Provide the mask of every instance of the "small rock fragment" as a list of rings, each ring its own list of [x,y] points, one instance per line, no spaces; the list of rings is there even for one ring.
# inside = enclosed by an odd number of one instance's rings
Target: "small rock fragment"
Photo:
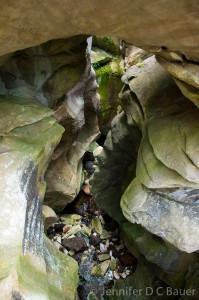
[[[115,279],[118,280],[120,277],[119,273],[115,271],[113,273]]]
[[[49,206],[45,205],[43,205],[42,208],[42,213],[44,225],[44,229],[46,230],[47,229],[51,226],[58,221],[58,218],[56,214]]]
[[[63,251],[67,256],[69,252],[68,251],[66,248],[62,248],[64,249]]]
[[[110,259],[110,255],[108,254],[102,254],[98,256],[98,258],[100,262]]]
[[[56,242],[57,241],[60,245],[61,243],[61,236],[57,236]]]
[[[61,219],[62,219],[64,223],[68,225],[72,225],[79,224],[81,219],[81,216],[78,214],[64,214],[66,215],[62,215]]]
[[[99,218],[95,217],[93,217],[92,222],[92,226],[95,230],[97,233],[102,234],[103,230],[103,228]]]
[[[75,235],[77,232],[81,231],[81,226],[80,225],[76,225],[72,227],[71,228],[63,237],[63,239],[70,237],[71,235]]]
[[[122,273],[121,276],[124,280],[127,276],[125,273]]]
[[[105,239],[109,238],[109,233],[105,230],[103,230],[100,236],[102,238],[100,239]]]
[[[75,251],[73,250],[71,250],[67,253],[71,256],[73,256],[75,253]]]
[[[99,245],[101,241],[100,236],[98,235],[94,236],[96,235],[92,234],[89,239],[90,246],[91,245],[93,245],[95,247]]]
[[[90,195],[91,193],[89,184],[85,184],[83,187],[83,191],[86,195]]]
[[[101,243],[100,244],[100,250],[103,254],[104,253],[108,250],[107,249],[106,245],[105,245]]]
[[[91,235],[91,228],[90,228],[83,224],[82,227],[82,229],[81,230],[84,235],[89,236]]]
[[[73,238],[67,239],[67,238],[63,240],[62,241],[62,245],[68,250],[73,250],[77,253],[81,251],[83,251],[87,249],[88,248],[84,240],[80,237],[75,237]]]
[[[96,156],[97,156],[102,152],[103,148],[102,146],[98,146],[93,152],[93,155]]]
[[[69,231],[71,229],[72,225],[65,225],[63,228],[63,233],[65,233]]]
[[[119,259],[122,265],[127,266],[128,266],[132,265],[135,261],[136,260],[134,256],[130,253],[128,252],[126,252],[120,256]]]
[[[113,271],[115,271],[117,268],[117,262],[115,258],[113,257],[111,257],[110,265],[110,269]]]
[[[94,266],[91,271],[91,275],[100,277],[104,276],[107,271],[110,262],[109,261],[105,261],[99,264]]]

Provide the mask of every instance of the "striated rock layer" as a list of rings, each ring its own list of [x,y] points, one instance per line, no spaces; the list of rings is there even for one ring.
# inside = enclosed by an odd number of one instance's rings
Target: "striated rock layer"
[[[199,214],[198,194],[199,188],[197,155],[198,157],[199,121],[198,108],[187,98],[183,95],[173,79],[157,62],[154,55],[129,68],[122,79],[125,84],[120,94],[120,103],[124,111],[113,120],[111,130],[105,142],[103,151],[98,157],[99,165],[91,183],[96,194],[96,202],[121,224],[120,226],[125,243],[132,253],[141,261],[147,264],[152,273],[174,288],[193,287],[196,291],[194,300],[198,295],[197,285],[198,280],[196,275],[199,245],[198,240]],[[142,138],[135,138],[135,131],[142,133]],[[126,285],[135,285],[134,281],[126,280]],[[118,283],[115,288],[122,288],[123,284]],[[129,222],[122,217],[121,210],[126,218]],[[142,285],[141,280],[136,286]],[[128,142],[124,144],[126,137]],[[128,129],[128,133],[124,130]]]
[[[0,55],[2,55],[40,44],[52,39],[64,38],[81,34],[109,36],[115,36],[123,39],[137,46],[143,47],[164,46],[174,51],[179,50],[192,60],[199,61],[199,53],[198,46],[199,36],[198,29],[199,21],[198,16],[199,4],[194,0],[187,1],[183,0],[178,3],[172,0],[156,0],[151,3],[145,0],[138,0],[134,1],[128,0],[123,1],[117,0],[88,1],[84,0],[76,2],[72,0],[58,0],[30,1],[21,1],[17,3],[13,0],[9,0],[2,6],[0,15],[1,25],[0,37],[2,44]]]
[[[46,185],[44,178],[44,174],[54,149],[59,142],[65,129],[57,123],[54,117],[52,117],[53,111],[45,107],[38,102],[29,99],[15,98],[9,97],[9,99],[1,97],[0,102],[1,119],[0,126],[0,153],[1,175],[0,187],[1,193],[1,205],[0,250],[1,256],[0,260],[1,268],[0,272],[1,282],[1,299],[33,299],[66,299],[74,299],[76,291],[77,281],[77,265],[72,259],[65,257],[61,254],[56,252],[56,248],[48,243],[44,246],[43,234],[42,211],[42,202],[44,197]],[[69,274],[66,269],[72,267],[73,272]],[[65,288],[65,284],[69,285],[68,293]],[[63,263],[66,264],[66,268],[63,272]]]

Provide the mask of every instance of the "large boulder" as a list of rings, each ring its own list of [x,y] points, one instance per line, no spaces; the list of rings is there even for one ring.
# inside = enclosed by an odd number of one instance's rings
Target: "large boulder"
[[[89,44],[86,53],[86,67],[79,81],[72,89],[67,92],[55,110],[54,115],[60,124],[62,124],[65,128],[65,132],[62,137],[62,139],[53,156],[46,173],[45,176],[47,183],[47,188],[45,198],[45,202],[57,211],[58,211],[65,207],[68,203],[72,201],[79,192],[82,179],[82,157],[93,140],[95,140],[99,133],[98,119],[97,114],[99,106],[99,96],[97,92],[98,85],[97,85],[95,73],[91,65],[90,53],[91,51],[91,40],[89,40]]]
[[[82,174],[81,159],[90,144],[95,138],[99,134],[97,114],[99,105],[99,97],[96,91],[98,87],[95,78],[95,74],[91,66],[90,55],[91,41],[88,48],[87,36],[82,35],[65,39],[60,39],[47,42],[39,46],[12,53],[6,60],[2,61],[0,68],[0,94],[7,96],[26,97],[33,100],[36,99],[46,106],[51,107],[54,111],[54,116],[61,125],[65,127],[65,132],[62,137],[61,141],[53,154],[49,167],[45,175],[45,179],[47,183],[47,189],[44,201],[58,211],[62,209],[67,203],[72,201],[79,192]],[[24,118],[29,118],[28,114]]]
[[[76,263],[69,259],[61,257],[52,246],[51,250],[47,250],[43,240],[42,203],[44,197],[46,185],[44,178],[44,174],[53,151],[59,142],[64,131],[63,127],[56,123],[56,119],[52,117],[53,111],[42,105],[37,101],[29,99],[1,97],[0,102],[1,119],[0,126],[0,133],[1,137],[0,146],[1,179],[0,181],[1,203],[0,248],[0,257],[1,299],[14,299],[19,298],[30,299],[34,294],[34,299],[57,299],[58,294],[60,299],[75,299],[75,288],[77,284],[77,268]],[[66,281],[67,278],[60,279],[58,276],[61,260],[64,260],[68,267],[73,265],[73,271],[70,276],[76,278],[68,296],[63,285],[61,285],[61,280]],[[43,252],[48,251],[55,254],[54,258],[51,262],[50,271],[51,274],[47,275],[46,264],[49,259]],[[56,287],[54,295],[50,292]]]
[[[137,160],[136,173],[136,177],[129,186],[122,197],[121,206],[125,216],[131,222],[141,224],[150,231],[162,237],[180,249],[187,252],[192,252],[199,249],[198,238],[198,213],[199,207],[197,201],[197,197],[199,184],[198,177],[199,179],[197,144],[199,133],[197,129],[199,125],[198,121],[199,117],[198,110],[193,106],[182,95],[169,77],[157,63],[154,57],[150,57],[144,61],[142,67],[133,66],[126,73],[123,80],[129,85],[130,91],[129,97],[131,97],[132,102],[136,102],[138,109],[142,114],[132,114],[126,103],[126,94],[121,100],[127,115],[132,116],[134,123],[142,129],[142,139]],[[178,214],[178,218],[174,217]]]
[[[126,124],[126,117],[123,111],[112,120],[112,127],[107,137],[102,151],[97,158],[98,164],[93,178],[91,178],[90,183],[92,187],[92,191],[96,197],[96,203],[113,218],[120,222],[124,219],[120,206],[121,196],[135,175],[136,163],[136,159],[141,137],[141,131],[136,127],[131,127]]]
[[[123,84],[122,85],[121,76],[123,75],[123,71],[120,65],[121,59],[121,52],[119,46],[119,40],[109,37],[98,37],[94,36],[93,39],[93,45],[91,55],[91,61],[96,73],[96,79],[99,86],[98,92],[100,96],[100,105],[98,114],[100,130],[102,134],[107,135],[108,131],[109,131],[111,126],[111,122],[116,115],[118,110],[119,103],[118,96]]]
[[[110,215],[119,222],[125,244],[132,253],[140,260],[144,261],[153,273],[167,284],[175,288],[191,287],[191,280],[193,279],[193,287],[197,286],[197,266],[198,234],[198,184],[197,149],[199,117],[197,108],[188,99],[184,97],[172,78],[157,62],[153,55],[128,69],[123,78],[125,84],[120,94],[120,102],[124,112],[112,120],[112,128],[106,139],[103,150],[98,157],[98,168],[92,181],[97,203]],[[136,140],[134,133],[136,129],[142,133],[142,138]],[[119,206],[119,200],[124,215],[128,222],[122,218]],[[131,172],[125,167],[125,163],[132,168]],[[115,157],[114,163],[116,170],[112,162]]]

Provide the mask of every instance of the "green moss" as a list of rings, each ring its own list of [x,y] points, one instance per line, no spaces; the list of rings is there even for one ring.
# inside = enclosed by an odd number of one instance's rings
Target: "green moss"
[[[92,64],[93,68],[96,70],[100,67],[100,63],[99,62],[95,62],[93,63]]]
[[[48,283],[47,276],[44,268],[44,271],[37,269],[38,264],[33,262],[35,261],[28,255],[21,255],[19,259],[18,268],[18,276],[19,284],[22,290],[26,290],[30,293],[32,292],[34,295],[39,294],[37,295],[48,294]]]
[[[120,59],[119,57],[115,57],[112,61],[96,70],[97,81],[99,85],[99,89],[98,92],[100,96],[101,100],[101,107],[100,111],[99,118],[100,125],[105,124],[111,120],[112,120],[115,115],[117,114],[118,100],[118,95],[122,87],[121,77],[123,73],[120,67]]]
[[[109,36],[101,36],[103,37],[97,36],[93,36],[93,45],[98,47],[104,50],[118,55],[120,52],[119,44],[119,40],[116,38]]]
[[[112,72],[112,70],[110,64],[111,63],[107,64],[106,65],[101,67],[96,70],[97,80],[99,76],[103,76],[105,74],[111,74]]]

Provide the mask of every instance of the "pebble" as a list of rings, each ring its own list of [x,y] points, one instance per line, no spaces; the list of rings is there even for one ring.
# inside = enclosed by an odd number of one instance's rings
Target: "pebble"
[[[65,225],[63,228],[63,233],[65,233],[69,231],[71,229],[72,225]]]
[[[71,250],[67,253],[71,256],[73,256],[75,253],[75,251]]]
[[[109,240],[107,240],[105,246],[106,244],[106,248],[110,247],[109,246]]]
[[[115,271],[117,268],[117,262],[115,258],[113,257],[111,257],[110,265],[110,269],[113,271]]]
[[[104,276],[108,269],[110,262],[111,261],[105,261],[101,263],[94,266],[91,271],[91,275],[95,276],[100,277]]]
[[[80,223],[81,217],[79,214],[65,214],[63,215],[62,215],[61,219],[63,220],[65,224],[69,225],[73,225],[79,223]]]
[[[127,266],[128,266],[132,265],[135,261],[135,257],[129,252],[126,252],[120,256],[119,259],[122,265]]]
[[[73,238],[67,239],[67,238],[63,240],[62,241],[62,245],[68,250],[74,250],[76,253],[86,250],[88,247],[85,241],[80,237],[75,237]]]
[[[127,276],[125,273],[122,273],[121,276],[124,280]]]
[[[97,246],[100,244],[101,240],[99,235],[96,235],[92,234],[89,239],[89,240],[90,245],[92,245],[96,247]]]
[[[91,225],[92,223],[92,226],[95,230],[97,233],[102,234],[103,230],[103,228],[99,218],[95,217],[93,217],[92,220]]]
[[[63,239],[67,238],[72,235],[74,235],[78,232],[81,231],[81,226],[80,225],[76,225],[72,227],[71,228],[63,237]]]
[[[106,230],[103,230],[100,236],[102,238],[100,239],[105,239],[109,238],[110,235],[109,234]]]
[[[100,250],[103,254],[104,253],[108,250],[107,249],[106,245],[105,245],[101,243],[100,244]]]
[[[90,228],[83,224],[82,226],[82,230],[81,230],[84,235],[89,236],[91,235],[91,228]]]
[[[83,190],[86,195],[90,195],[91,193],[89,184],[85,184],[83,187]]]
[[[110,259],[110,255],[108,254],[102,254],[98,256],[99,261],[104,261]]]
[[[114,277],[117,281],[120,277],[120,276],[118,272],[116,271],[114,271],[113,274]]]

